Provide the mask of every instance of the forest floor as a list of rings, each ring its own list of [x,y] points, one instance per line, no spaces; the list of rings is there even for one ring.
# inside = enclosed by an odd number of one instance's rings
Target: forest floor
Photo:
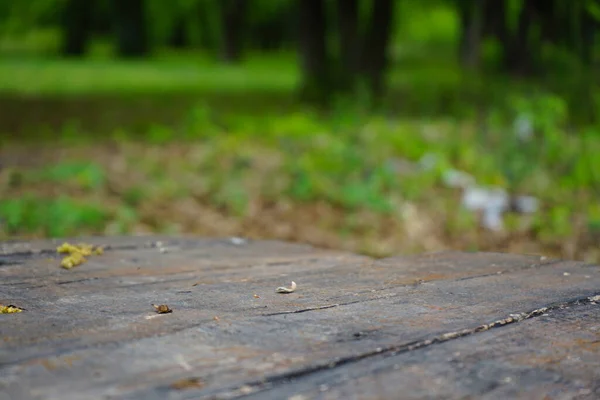
[[[55,237],[90,234],[164,233],[284,239],[379,256],[448,249],[526,252],[600,263],[600,202],[596,201],[600,183],[600,160],[593,156],[600,150],[600,126],[575,126],[565,98],[521,83],[508,85],[503,77],[486,82],[462,76],[458,69],[430,61],[426,65],[406,63],[391,74],[391,95],[380,112],[368,112],[357,99],[344,99],[331,111],[314,110],[296,103],[292,94],[299,75],[290,57],[256,57],[239,66],[223,66],[202,60],[171,58],[137,62],[10,59],[0,61],[0,238]],[[468,174],[480,185],[501,188],[513,194],[535,196],[540,208],[533,214],[504,214],[504,230],[494,231],[481,227],[479,213],[466,209],[461,202],[463,189],[447,185],[448,175],[458,171]]]

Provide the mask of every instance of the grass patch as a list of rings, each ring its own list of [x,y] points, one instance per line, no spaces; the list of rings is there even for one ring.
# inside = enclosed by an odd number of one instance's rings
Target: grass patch
[[[100,231],[106,222],[108,215],[101,205],[95,205],[64,196],[55,199],[39,197],[32,195],[26,195],[21,197],[0,200],[0,216],[2,220],[2,230],[6,236],[39,237],[61,237],[77,235],[80,231]]]
[[[67,96],[112,94],[129,95],[168,93],[188,93],[217,92],[221,93],[240,92],[288,92],[297,84],[298,72],[293,59],[282,62],[282,57],[272,58],[263,57],[247,60],[243,65],[224,65],[209,61],[197,55],[191,55],[185,58],[156,57],[153,61],[125,61],[109,59],[72,60],[56,58],[13,58],[3,59],[0,63],[0,87],[2,93],[7,94],[46,96]],[[292,57],[284,55],[284,60]]]

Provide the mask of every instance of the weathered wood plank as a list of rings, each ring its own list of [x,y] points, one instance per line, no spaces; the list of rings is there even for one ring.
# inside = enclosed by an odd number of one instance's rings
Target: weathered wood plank
[[[256,392],[279,399],[295,390],[311,398],[397,398],[390,393],[403,387],[396,369],[389,373],[375,367],[390,357],[420,357],[424,369],[431,361],[422,354],[472,337],[483,338],[482,327],[495,321],[510,322],[510,314],[529,313],[547,307],[571,306],[570,310],[591,308],[590,315],[598,316],[589,298],[600,293],[600,267],[585,264],[505,254],[442,253],[374,260],[361,256],[275,242],[250,242],[240,245],[224,240],[212,240],[160,238],[160,245],[152,238],[128,238],[101,256],[91,258],[88,263],[69,271],[58,268],[58,259],[48,252],[58,243],[39,242],[29,247],[34,253],[24,253],[24,245],[4,249],[11,262],[0,265],[0,302],[9,302],[26,308],[28,312],[0,317],[0,389],[19,398],[157,398],[228,398]],[[481,381],[448,392],[449,398],[460,398],[465,392],[477,396]],[[414,399],[431,389],[431,385],[405,374],[413,387]],[[175,382],[191,377],[202,379],[200,387],[183,390],[171,387]],[[360,393],[345,376],[363,377],[370,389]],[[293,294],[277,294],[274,288],[296,281],[299,289]],[[175,312],[158,316],[149,304],[167,303]],[[529,384],[538,393],[549,393],[553,389],[534,379]],[[331,379],[331,390],[319,391],[321,379]],[[389,390],[380,395],[374,391],[380,379]],[[573,317],[592,329],[598,321]],[[524,340],[530,350],[538,346],[534,337]],[[524,325],[518,322],[490,332],[498,332]],[[434,361],[452,370],[448,357]],[[586,377],[580,390],[595,390]],[[111,244],[111,238],[93,239],[87,242]],[[474,349],[483,361],[487,356],[484,349]]]
[[[426,346],[414,351],[405,351],[373,357],[310,375],[303,379],[290,380],[284,385],[279,384],[247,398],[274,399],[290,398],[303,399],[398,398],[409,399],[430,399],[434,398],[455,399],[475,398],[488,399],[600,399],[600,306],[582,303],[554,310],[518,323],[444,342],[437,345]]]

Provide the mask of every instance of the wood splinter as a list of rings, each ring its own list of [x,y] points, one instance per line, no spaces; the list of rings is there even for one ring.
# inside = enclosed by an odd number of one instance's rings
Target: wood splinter
[[[291,282],[291,286],[290,288],[282,287],[278,287],[276,290],[277,293],[293,293],[296,289],[297,286],[295,282],[293,281]]]

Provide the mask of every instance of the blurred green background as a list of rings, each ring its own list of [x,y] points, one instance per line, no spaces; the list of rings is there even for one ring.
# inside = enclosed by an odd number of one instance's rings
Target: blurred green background
[[[600,0],[4,0],[0,2],[0,239],[58,237],[94,234],[142,234],[154,232],[284,239],[379,256],[447,249],[509,251],[600,262],[600,127],[598,75]]]

